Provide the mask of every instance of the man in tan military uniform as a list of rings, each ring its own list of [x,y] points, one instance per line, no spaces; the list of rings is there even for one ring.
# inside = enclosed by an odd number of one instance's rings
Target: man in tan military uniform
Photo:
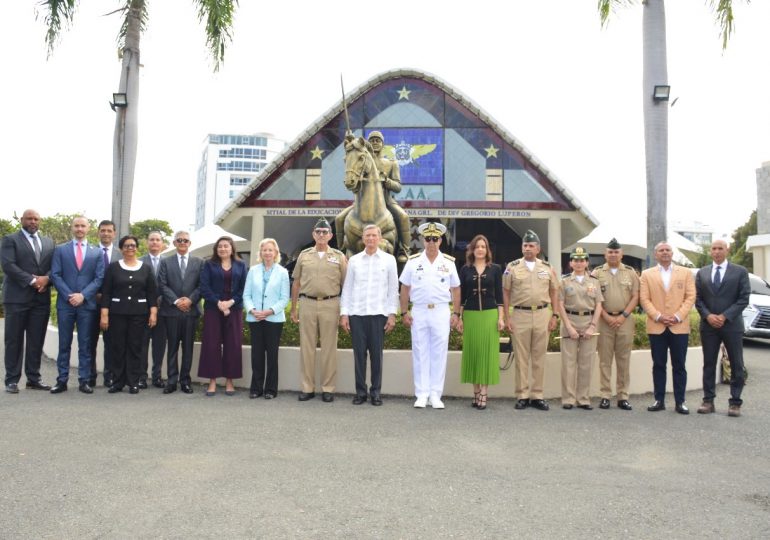
[[[331,228],[327,220],[321,217],[317,222],[313,231],[315,246],[302,251],[297,260],[293,274],[291,318],[300,327],[300,348],[302,364],[302,388],[298,397],[299,401],[306,401],[315,397],[315,365],[316,345],[320,335],[322,378],[321,385],[323,402],[330,402],[334,400],[334,395],[336,376],[337,328],[340,315],[340,296],[347,268],[347,260],[344,254],[328,245],[332,237]]]
[[[597,348],[597,340],[596,335],[598,322],[601,316],[603,299],[599,281],[587,273],[588,253],[581,247],[576,247],[570,258],[570,266],[574,272],[563,277],[559,291],[561,319],[562,401],[562,408],[571,409],[576,405],[581,409],[592,410],[589,393],[593,363]]]
[[[603,310],[599,325],[598,349],[600,364],[600,383],[601,401],[599,407],[606,410],[610,407],[612,362],[614,357],[616,367],[616,382],[617,406],[624,410],[633,410],[628,400],[630,380],[630,360],[635,330],[634,318],[630,316],[638,304],[640,280],[634,269],[622,263],[622,247],[614,237],[608,244],[605,251],[605,264],[593,270],[592,275],[599,280],[604,299]]]
[[[543,398],[544,365],[549,333],[555,329],[558,322],[558,283],[556,275],[548,263],[536,257],[540,252],[540,240],[535,232],[528,230],[522,239],[522,249],[523,257],[508,264],[503,276],[504,311],[506,316],[506,324],[513,337],[516,363],[516,394],[518,399],[515,409],[525,409],[529,406],[542,410],[548,410],[549,406]],[[530,387],[530,369],[533,382]]]

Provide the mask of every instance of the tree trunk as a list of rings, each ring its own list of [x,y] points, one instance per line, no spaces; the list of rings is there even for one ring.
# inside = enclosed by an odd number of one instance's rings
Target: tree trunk
[[[119,238],[129,233],[129,227],[134,175],[137,151],[140,52],[141,18],[144,0],[132,0],[126,20],[127,21],[125,43],[122,53],[122,63],[119,88],[119,92],[126,93],[128,106],[116,109],[116,119],[114,136],[113,161],[112,219],[116,225],[116,230]]]
[[[643,5],[643,101],[647,191],[647,267],[655,264],[654,253],[654,245],[665,240],[667,235],[667,169],[668,147],[668,101],[654,101],[652,97],[654,85],[667,85],[666,33],[664,0],[644,0]]]

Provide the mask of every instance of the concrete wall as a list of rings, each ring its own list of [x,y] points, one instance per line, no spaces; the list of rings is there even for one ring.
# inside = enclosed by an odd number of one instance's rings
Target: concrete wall
[[[410,351],[385,351],[382,394],[413,396],[412,360]],[[300,387],[299,369],[300,364],[299,349],[295,347],[282,347],[279,356],[279,390],[298,391]],[[651,357],[648,349],[632,352],[630,394],[652,393]],[[472,396],[472,385],[460,383],[461,352],[451,351],[448,355],[447,373],[444,396]],[[337,393],[355,394],[353,359],[352,350],[339,350],[338,357]],[[544,392],[547,399],[559,398],[561,394],[561,368],[560,353],[547,353]],[[702,353],[699,347],[690,349],[687,362],[688,381],[687,390],[702,389]],[[501,372],[500,384],[489,388],[490,397],[514,397],[514,369]],[[244,345],[242,354],[243,362],[243,378],[236,380],[236,386],[248,388],[252,373],[250,360],[251,348]],[[56,358],[58,349],[58,329],[49,325],[44,350],[48,357]],[[201,345],[196,342],[192,372],[194,381],[203,383],[208,381],[196,377]],[[599,387],[598,358],[594,365],[591,395],[597,396]],[[74,339],[71,360],[73,367],[77,366],[77,340]],[[97,362],[98,370],[102,369],[102,342],[100,339]],[[670,363],[667,392],[672,392]],[[166,369],[164,360],[163,373],[165,379]],[[501,354],[501,365],[506,357]],[[320,370],[316,380],[320,380]]]

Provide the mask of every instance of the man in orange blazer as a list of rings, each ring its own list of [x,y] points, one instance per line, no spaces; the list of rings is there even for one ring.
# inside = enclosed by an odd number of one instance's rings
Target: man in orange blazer
[[[685,402],[685,394],[687,375],[685,366],[690,328],[689,316],[695,302],[696,294],[694,278],[689,269],[672,264],[673,251],[671,245],[666,242],[661,242],[655,246],[654,252],[657,265],[642,272],[640,282],[640,304],[647,315],[646,328],[650,343],[653,363],[654,403],[648,407],[648,411],[659,411],[665,409],[665,400],[667,358],[670,350],[672,366],[674,394],[677,412],[681,414],[690,414]]]

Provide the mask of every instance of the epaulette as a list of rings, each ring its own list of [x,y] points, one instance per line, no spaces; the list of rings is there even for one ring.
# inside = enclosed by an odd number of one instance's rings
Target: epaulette
[[[452,256],[445,253],[442,253],[445,258],[453,262],[455,261],[455,257]]]
[[[541,260],[541,262],[545,265],[549,267],[551,266],[549,262],[544,260]]]
[[[598,278],[597,277],[590,274],[588,274],[589,277],[593,279],[598,280]]]
[[[562,280],[569,278],[572,276],[572,273],[566,273],[568,274],[563,274],[561,277]]]
[[[343,255],[345,254],[341,251],[335,248],[329,248],[331,252],[339,255]]]
[[[518,265],[521,261],[521,259],[516,259],[518,260],[515,260],[508,264],[511,266],[515,266]]]
[[[421,252],[417,252],[409,256],[408,259],[411,259],[419,257],[421,254]]]
[[[629,269],[627,270],[631,270],[635,272],[635,270],[632,266],[624,264],[623,263],[624,268]]]
[[[301,251],[300,254],[307,253],[308,253],[315,249],[314,247],[310,247]]]

